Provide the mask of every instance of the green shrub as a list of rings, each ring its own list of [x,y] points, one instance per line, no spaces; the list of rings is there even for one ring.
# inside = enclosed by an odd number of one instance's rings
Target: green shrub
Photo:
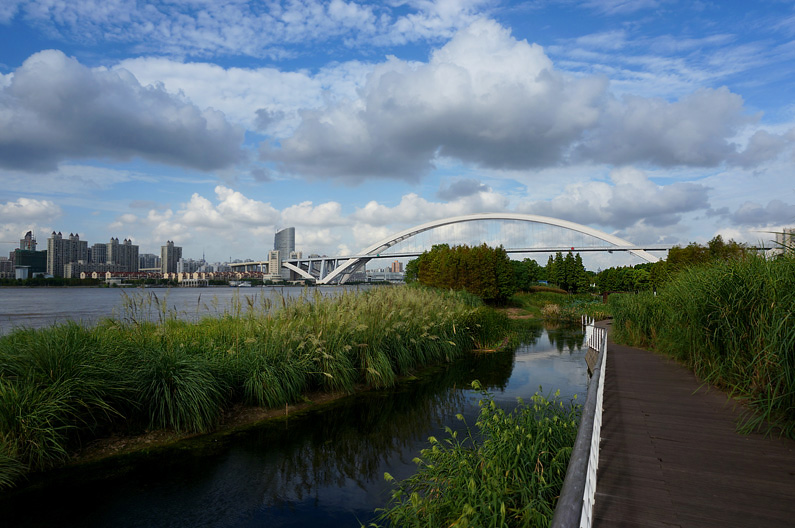
[[[429,438],[430,445],[414,460],[418,466],[417,473],[398,483],[387,508],[383,510],[377,522],[397,526],[549,526],[562,485],[577,432],[579,406],[566,406],[556,397],[550,400],[536,393],[530,403],[521,402],[511,413],[498,408],[490,394],[483,392],[476,434],[469,431],[462,438],[448,427],[446,439]],[[386,473],[387,480],[393,479]]]

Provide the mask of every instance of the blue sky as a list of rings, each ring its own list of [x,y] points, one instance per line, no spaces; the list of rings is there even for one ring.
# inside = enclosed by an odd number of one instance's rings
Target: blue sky
[[[75,232],[91,243],[131,237],[144,253],[157,251],[169,239],[184,247],[184,256],[218,261],[233,258],[264,258],[277,228],[296,226],[298,249],[308,253],[343,254],[356,251],[389,234],[437,218],[478,212],[511,211],[556,217],[592,226],[639,244],[704,242],[717,234],[752,243],[768,237],[764,232],[795,224],[795,104],[795,9],[792,1],[550,0],[515,2],[493,0],[297,1],[187,0],[3,0],[0,17],[0,251],[7,252],[31,228],[43,244],[51,231]]]

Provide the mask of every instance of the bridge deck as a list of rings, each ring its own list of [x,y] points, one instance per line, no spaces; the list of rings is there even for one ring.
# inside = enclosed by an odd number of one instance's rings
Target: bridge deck
[[[671,360],[647,351],[610,343],[605,381],[604,414],[594,519],[594,526],[724,527],[795,526],[795,441],[779,438],[766,438],[761,434],[741,435],[735,431],[740,409],[719,390],[703,387],[692,373]]]

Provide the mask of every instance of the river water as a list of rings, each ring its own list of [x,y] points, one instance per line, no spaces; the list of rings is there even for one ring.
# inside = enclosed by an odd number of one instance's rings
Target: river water
[[[189,319],[218,315],[233,309],[238,301],[244,310],[249,306],[246,297],[256,306],[269,301],[278,304],[282,299],[318,292],[323,295],[335,295],[347,290],[365,289],[371,286],[337,286],[312,288],[269,286],[244,288],[216,287],[202,288],[145,288],[36,287],[32,288],[10,287],[0,287],[0,334],[5,333],[16,327],[37,328],[67,321],[76,321],[91,325],[107,317],[144,316],[155,320],[163,313]]]
[[[480,394],[467,388],[473,379],[479,379],[503,408],[514,408],[517,396],[527,399],[540,389],[544,395],[559,390],[565,402],[576,396],[583,403],[588,381],[582,333],[569,330],[546,330],[538,326],[528,326],[523,345],[514,352],[473,355],[448,366],[436,368],[391,390],[370,391],[353,395],[305,413],[259,425],[231,434],[198,437],[159,452],[117,458],[83,468],[58,470],[24,488],[0,495],[0,526],[39,527],[284,527],[327,526],[356,527],[374,520],[373,510],[386,504],[393,486],[383,480],[384,471],[401,480],[416,471],[413,460],[427,444],[427,437],[446,438],[445,425],[462,432],[466,425],[454,418],[460,412],[474,430]]]

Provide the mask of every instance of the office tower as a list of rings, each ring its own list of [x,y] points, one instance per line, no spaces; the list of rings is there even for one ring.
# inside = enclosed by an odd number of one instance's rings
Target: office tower
[[[282,268],[281,261],[289,257],[295,250],[295,227],[290,227],[281,230],[276,233],[274,239],[274,250],[278,251],[278,267],[274,269],[269,268],[269,274],[279,274],[283,279],[288,280],[290,279],[290,269]]]
[[[182,247],[175,246],[173,241],[167,241],[166,245],[161,247],[161,271],[163,274],[168,273],[177,273],[177,264],[182,255]]]

